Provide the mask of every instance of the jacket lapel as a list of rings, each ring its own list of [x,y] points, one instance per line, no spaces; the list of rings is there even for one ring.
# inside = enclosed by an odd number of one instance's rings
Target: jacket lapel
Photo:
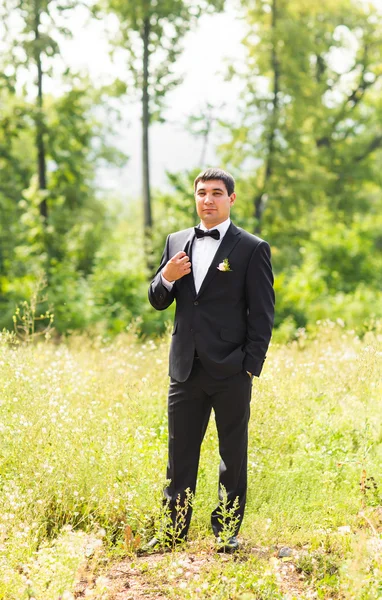
[[[231,222],[230,226],[227,231],[213,259],[197,295],[198,298],[211,282],[217,273],[219,264],[226,258],[227,258],[238,242],[241,236],[239,228],[238,228]],[[191,272],[192,279],[193,281],[193,276]],[[194,289],[195,291],[195,284]]]
[[[195,233],[193,227],[186,241],[183,250],[189,257],[192,266],[192,250],[193,242],[195,238]],[[191,267],[191,272],[183,277],[189,287],[192,295],[194,298],[196,295],[196,291],[193,272]]]

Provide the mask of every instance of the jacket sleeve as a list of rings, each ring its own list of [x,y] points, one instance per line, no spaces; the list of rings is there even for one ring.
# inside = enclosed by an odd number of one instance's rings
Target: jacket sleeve
[[[271,338],[274,318],[274,310],[275,298],[273,286],[273,276],[271,262],[271,254],[269,244],[262,240],[255,249],[251,257],[248,267],[246,277],[247,321],[247,331],[246,342],[244,348],[246,354],[243,365],[244,369],[256,376],[260,375]]]
[[[160,265],[153,280],[150,285],[148,293],[148,297],[151,304],[156,310],[164,310],[171,305],[175,297],[175,286],[172,286],[172,290],[168,290],[161,280],[161,271],[167,263],[170,257],[169,254],[169,242],[170,236],[168,236],[166,242]]]

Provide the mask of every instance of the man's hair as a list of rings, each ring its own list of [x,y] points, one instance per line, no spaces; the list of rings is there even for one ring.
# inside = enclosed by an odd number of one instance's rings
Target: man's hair
[[[205,182],[211,180],[221,180],[225,185],[227,192],[229,196],[234,192],[235,182],[234,178],[227,172],[222,169],[218,168],[210,168],[201,172],[196,178],[194,182],[194,188],[195,192],[199,181]]]

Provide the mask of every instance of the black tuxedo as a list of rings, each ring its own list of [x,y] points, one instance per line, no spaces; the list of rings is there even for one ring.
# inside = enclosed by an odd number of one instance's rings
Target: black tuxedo
[[[160,267],[150,287],[149,298],[152,306],[158,310],[166,309],[176,297],[176,312],[170,354],[169,375],[178,381],[185,381],[191,372],[195,350],[206,370],[216,379],[223,379],[244,369],[259,377],[272,332],[274,306],[273,281],[269,245],[257,237],[231,224],[221,243],[198,293],[196,292],[192,273],[175,282],[173,289],[169,292],[161,280],[160,272],[171,257],[183,249],[192,258],[192,243],[195,236],[193,228],[178,232],[168,236]],[[227,257],[232,271],[219,271],[218,266]]]
[[[269,246],[266,242],[231,223],[214,257],[200,289],[197,294],[192,272],[175,282],[170,292],[162,283],[161,270],[178,251],[185,251],[192,263],[192,250],[195,234],[193,227],[168,236],[159,269],[149,288],[149,301],[156,310],[164,310],[176,299],[176,311],[170,352],[169,371],[171,379],[169,397],[169,461],[167,475],[171,482],[164,493],[173,511],[178,494],[183,499],[186,487],[195,490],[200,447],[212,408],[214,409],[219,437],[219,448],[221,457],[220,482],[226,489],[230,502],[238,496],[240,505],[238,529],[244,513],[246,489],[247,430],[251,392],[251,380],[246,371],[260,375],[272,332],[274,309],[273,279]],[[215,510],[212,517],[213,531],[218,535],[220,527]],[[222,271],[217,268],[227,257],[230,271]],[[191,512],[184,530],[186,535]]]

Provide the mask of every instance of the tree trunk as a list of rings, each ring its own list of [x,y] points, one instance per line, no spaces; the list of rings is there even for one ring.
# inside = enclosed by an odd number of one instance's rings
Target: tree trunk
[[[272,20],[271,25],[273,42],[272,40],[271,63],[273,71],[273,88],[272,111],[270,122],[270,127],[267,142],[267,156],[265,164],[265,169],[263,185],[259,193],[254,199],[254,214],[256,221],[256,232],[260,234],[261,228],[262,216],[268,196],[267,190],[269,181],[273,173],[273,169],[275,149],[275,140],[277,125],[278,124],[280,77],[280,68],[276,45],[277,45],[276,31],[277,19],[277,0],[272,0]]]
[[[201,156],[200,161],[200,165],[201,169],[205,169],[206,168],[206,164],[205,164],[210,134],[213,122],[213,118],[212,111],[207,111],[205,116],[206,120],[206,126],[204,131],[203,140],[203,144]]]
[[[149,17],[145,17],[142,36],[143,44],[143,75],[142,98],[142,157],[143,195],[144,217],[144,226],[147,235],[147,230],[151,229],[152,225],[151,197],[150,184],[149,144],[149,128],[150,124],[149,101],[148,81],[149,73],[149,42],[150,26]]]
[[[36,141],[38,165],[38,174],[39,190],[47,190],[46,169],[46,160],[45,155],[44,132],[43,101],[43,92],[42,88],[43,78],[41,58],[41,50],[39,47],[40,31],[39,33],[40,19],[40,13],[38,3],[36,3],[35,28],[35,34],[36,48],[35,57],[37,68],[37,86],[38,90],[37,97],[37,114],[35,123],[36,127]],[[45,197],[40,204],[40,214],[46,220],[48,216],[48,209]]]

